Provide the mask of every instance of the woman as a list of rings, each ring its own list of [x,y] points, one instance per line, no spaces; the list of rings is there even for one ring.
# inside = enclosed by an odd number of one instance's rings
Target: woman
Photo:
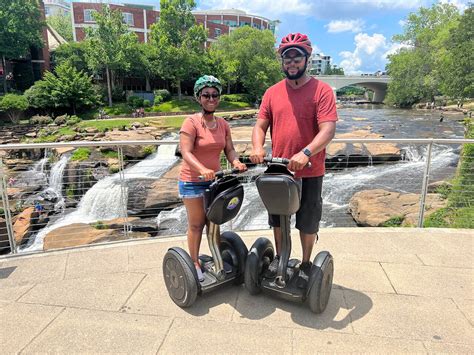
[[[206,224],[203,196],[205,191],[215,178],[215,171],[220,170],[220,155],[222,150],[233,167],[243,171],[247,169],[245,164],[241,163],[234,148],[229,125],[224,119],[214,116],[215,111],[219,104],[222,87],[218,79],[209,75],[204,75],[197,80],[194,87],[194,95],[202,110],[198,113],[186,118],[180,130],[180,147],[183,160],[178,183],[180,197],[182,198],[187,212],[188,224],[187,234],[189,251],[196,268],[199,281],[204,280],[198,256],[203,229]],[[200,181],[199,176],[205,177]]]

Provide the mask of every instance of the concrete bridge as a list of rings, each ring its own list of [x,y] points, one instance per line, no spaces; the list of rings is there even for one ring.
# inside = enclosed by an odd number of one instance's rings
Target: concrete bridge
[[[387,85],[391,79],[389,76],[371,76],[367,75],[359,76],[350,76],[328,75],[330,76],[323,75],[315,76],[317,79],[327,83],[333,88],[334,94],[337,90],[347,86],[353,85],[357,85],[374,91],[373,102],[383,102],[386,94],[387,89]]]

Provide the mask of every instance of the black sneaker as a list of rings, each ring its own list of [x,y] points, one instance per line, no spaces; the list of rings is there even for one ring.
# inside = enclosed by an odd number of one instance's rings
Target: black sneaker
[[[279,257],[280,256],[276,255],[270,264],[267,270],[265,271],[264,276],[266,278],[272,278],[276,277],[279,261]]]
[[[307,288],[308,283],[311,269],[312,265],[312,263],[308,261],[300,264],[298,276],[296,283],[297,287],[303,289]]]

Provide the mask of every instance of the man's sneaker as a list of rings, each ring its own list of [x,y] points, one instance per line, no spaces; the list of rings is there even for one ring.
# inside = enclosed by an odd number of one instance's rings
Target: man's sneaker
[[[280,256],[276,255],[270,264],[268,268],[265,272],[264,275],[265,278],[272,278],[276,277],[278,265],[279,263],[279,257]]]
[[[297,287],[303,289],[307,287],[311,270],[312,264],[312,263],[308,261],[300,264],[298,276],[296,283]]]
[[[199,282],[203,282],[204,280],[204,276],[203,274],[200,266],[195,264],[195,266]]]

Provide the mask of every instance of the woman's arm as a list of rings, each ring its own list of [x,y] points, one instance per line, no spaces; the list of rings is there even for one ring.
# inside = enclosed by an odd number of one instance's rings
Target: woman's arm
[[[229,129],[228,133],[226,136],[226,144],[224,150],[226,157],[233,167],[239,169],[240,171],[244,171],[248,169],[247,168],[246,165],[240,162],[239,157],[239,156],[235,150],[232,139],[231,134]]]

